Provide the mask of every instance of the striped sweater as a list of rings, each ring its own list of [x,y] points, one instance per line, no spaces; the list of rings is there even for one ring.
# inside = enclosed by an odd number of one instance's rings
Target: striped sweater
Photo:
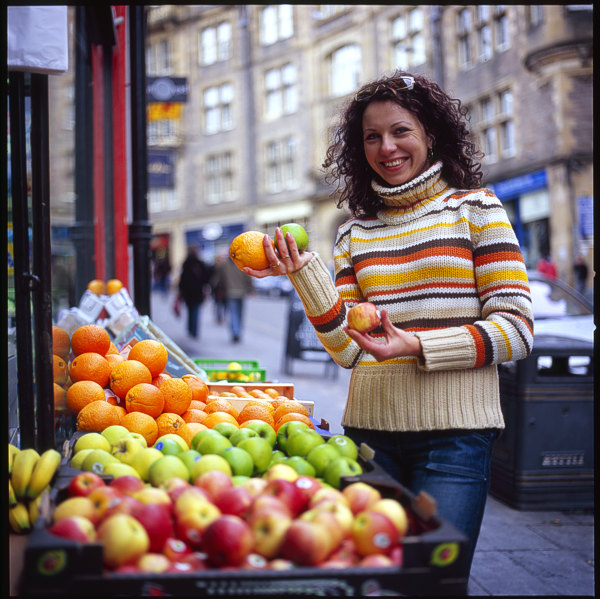
[[[376,217],[352,218],[339,228],[335,246],[335,285],[318,253],[303,268],[289,275],[321,342],[338,365],[353,369],[342,425],[389,431],[504,428],[499,398],[497,363],[525,358],[533,345],[533,319],[527,275],[519,245],[501,202],[488,189],[456,190],[442,180],[440,161],[416,179],[394,189],[372,184],[384,204]],[[419,337],[424,354],[377,362],[343,331],[347,309],[364,300],[386,309],[393,324]],[[372,333],[375,337],[384,335],[380,326]]]

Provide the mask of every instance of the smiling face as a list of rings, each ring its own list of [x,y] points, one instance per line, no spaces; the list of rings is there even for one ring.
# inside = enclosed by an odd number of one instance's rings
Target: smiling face
[[[364,151],[367,161],[375,173],[391,186],[396,186],[406,183],[425,171],[430,165],[427,153],[432,144],[425,131],[424,127],[414,114],[393,101],[374,101],[369,104],[364,112],[362,122]]]

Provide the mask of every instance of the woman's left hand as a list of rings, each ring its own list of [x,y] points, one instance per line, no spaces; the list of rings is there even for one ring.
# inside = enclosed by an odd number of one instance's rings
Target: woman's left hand
[[[265,235],[263,242],[266,257],[270,265],[267,269],[258,270],[247,267],[243,269],[246,273],[257,278],[263,278],[269,276],[275,276],[289,274],[298,270],[310,262],[313,256],[312,252],[305,251],[301,252],[299,251],[295,240],[292,234],[288,232],[284,238],[283,232],[277,227],[276,232],[277,247],[282,249],[282,252],[275,249],[269,236]]]
[[[385,336],[383,341],[374,338],[368,334],[359,332],[346,326],[345,331],[362,349],[370,354],[379,362],[392,358],[408,356],[422,356],[422,348],[418,337],[411,335],[403,330],[394,326],[390,320],[386,310],[382,308],[381,313],[381,320]]]

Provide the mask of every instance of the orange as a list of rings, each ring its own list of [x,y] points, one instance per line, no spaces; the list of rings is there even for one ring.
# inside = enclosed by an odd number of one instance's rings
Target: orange
[[[88,352],[96,352],[103,356],[107,354],[110,348],[111,341],[108,332],[102,326],[94,324],[90,324],[81,326],[74,331],[71,337],[71,348],[75,356]]]
[[[205,402],[209,394],[209,390],[208,386],[205,381],[198,376],[191,374],[185,374],[180,377],[192,388],[193,396],[193,400]]]
[[[144,339],[135,343],[129,352],[128,359],[133,360],[137,360],[147,366],[154,378],[161,373],[167,365],[168,357],[168,353],[164,345],[158,341],[151,339]]]
[[[81,431],[90,432],[101,432],[109,426],[119,424],[121,420],[117,409],[104,400],[96,400],[83,407],[77,415],[77,429]]]
[[[53,382],[63,386],[66,383],[68,375],[68,369],[67,362],[61,357],[59,355],[53,354]]]
[[[212,393],[207,396],[206,403],[207,405],[214,401],[221,399],[226,396],[219,394]],[[233,396],[236,397],[238,396]]]
[[[53,383],[53,391],[54,409],[62,409],[66,407],[66,390],[62,386],[57,384],[58,383]]]
[[[170,433],[177,433],[186,423],[184,419],[178,414],[165,411],[156,418],[156,422],[158,427],[158,436]]]
[[[259,389],[254,389],[250,391],[249,392],[250,396],[254,397],[255,398],[266,399],[270,399],[270,396],[263,391]]]
[[[298,421],[306,423],[310,428],[314,429],[314,426],[312,422],[309,417],[303,414],[291,412],[288,412],[281,417],[276,423],[274,428],[275,428],[276,433],[281,425],[289,421]]]
[[[98,279],[94,279],[88,283],[87,288],[91,291],[97,295],[100,295],[105,293],[105,284],[102,280]]]
[[[94,401],[102,401],[106,400],[104,390],[102,386],[95,382],[90,380],[84,380],[73,383],[66,392],[66,405],[69,410],[76,414],[87,405]]]
[[[139,411],[149,415],[154,418],[158,417],[162,413],[164,405],[164,397],[160,389],[150,383],[140,383],[135,385],[127,392],[125,400],[125,407],[128,412]]]
[[[184,419],[186,423],[202,423],[205,418],[207,417],[207,413],[205,411],[196,409],[189,409],[180,416]]]
[[[238,417],[238,411],[229,400],[225,398],[222,398],[209,403],[205,406],[204,411],[208,414],[215,412],[227,412],[236,418]]]
[[[276,422],[285,414],[291,412],[303,414],[308,417],[308,412],[306,408],[299,402],[295,400],[291,400],[282,403],[276,410],[275,409],[274,418]]]
[[[244,387],[240,386],[234,386],[232,387],[231,388],[231,392],[235,393],[238,397],[251,397],[247,390]]]
[[[208,414],[202,423],[208,428],[213,428],[217,424],[221,422],[229,422],[237,426],[239,426],[238,422],[234,416],[227,412],[218,412],[219,411]]]
[[[195,422],[187,423],[179,429],[176,434],[177,434],[183,438],[190,447],[191,445],[191,441],[196,433],[207,428],[207,427],[200,423]]]
[[[275,411],[275,408],[270,401],[262,399],[250,399],[243,407],[252,406],[261,406],[265,408],[273,415]]]
[[[268,268],[270,264],[266,256],[263,245],[264,233],[256,231],[247,231],[234,238],[229,247],[229,255],[231,259],[241,271],[245,267],[261,270]],[[274,245],[273,241],[270,242]]]
[[[264,392],[272,398],[276,398],[281,395],[280,394],[276,389],[272,388],[266,388],[265,387]]]
[[[196,400],[193,399],[190,403],[188,410],[194,409],[203,411],[207,404],[205,402]]]
[[[151,416],[142,412],[136,411],[128,412],[128,413],[121,418],[119,423],[131,432],[135,432],[143,435],[149,447],[151,447],[159,436],[157,421]]]
[[[135,360],[126,360],[114,366],[110,372],[109,381],[111,390],[119,397],[124,399],[128,391],[135,385],[141,383],[152,383],[152,375],[146,366],[140,362]]]
[[[117,412],[119,416],[119,424],[120,424],[123,417],[128,413],[124,406],[119,405],[115,405],[114,407]]]
[[[167,378],[172,378],[170,374],[166,372],[163,371],[156,376],[152,379],[152,384],[158,387],[162,384],[163,381],[169,379]]]
[[[70,350],[70,338],[68,332],[58,326],[52,325],[52,348],[53,354],[60,356],[65,360],[69,360]]]
[[[119,354],[119,352],[117,348],[111,340],[111,342],[109,348],[106,355]]]
[[[294,401],[289,399],[289,398],[285,396],[280,395],[272,399],[271,405],[276,409],[283,403],[290,401]]]
[[[109,353],[105,355],[106,360],[108,361],[111,367],[111,370],[118,364],[126,360],[125,359],[125,358],[118,353]]]
[[[267,407],[259,405],[246,405],[240,412],[237,420],[240,425],[248,420],[261,420],[269,424],[274,427],[275,425],[275,421],[271,411]]]
[[[111,295],[118,292],[122,287],[123,289],[123,283],[118,279],[111,279],[106,282],[106,294]]]
[[[96,382],[103,387],[108,384],[111,371],[111,366],[104,356],[98,353],[92,352],[87,352],[76,356],[71,362],[69,368],[69,375],[73,382],[84,380],[91,380]]]
[[[182,378],[176,377],[172,377],[162,382],[158,388],[162,391],[165,400],[164,411],[174,413],[180,415],[189,409],[193,394],[191,388]]]

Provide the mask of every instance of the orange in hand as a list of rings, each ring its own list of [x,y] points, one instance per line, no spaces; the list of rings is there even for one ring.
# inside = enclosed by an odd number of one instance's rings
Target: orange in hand
[[[263,245],[264,233],[256,231],[247,231],[234,238],[230,245],[229,252],[230,258],[242,271],[244,267],[248,267],[259,270],[268,268],[270,265],[267,259]],[[273,241],[270,242],[274,245]]]

